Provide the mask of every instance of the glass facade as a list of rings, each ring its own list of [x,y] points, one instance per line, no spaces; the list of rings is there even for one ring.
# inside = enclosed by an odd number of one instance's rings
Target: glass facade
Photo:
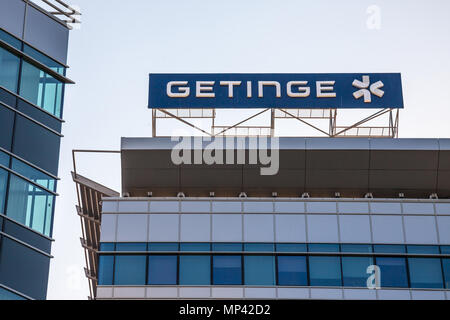
[[[367,244],[305,244],[285,243],[281,244],[265,243],[118,243],[102,243],[101,248],[99,272],[99,285],[130,285],[135,284],[146,285],[220,285],[276,286],[352,287],[366,288],[369,275],[367,271],[368,267],[375,264],[379,266],[381,271],[381,287],[386,288],[422,288],[426,289],[449,288],[450,252],[446,246],[408,246],[408,253],[405,245],[395,246],[395,251],[392,247]],[[133,276],[118,275],[117,272],[131,272],[126,266],[133,261],[138,265],[132,270]],[[139,256],[128,254],[142,251],[141,259],[137,260]],[[424,256],[425,252],[433,252],[434,255]]]
[[[52,231],[60,146],[64,89],[65,83],[70,82],[65,76],[66,70],[65,62],[69,30],[66,26],[33,7],[30,3],[15,0],[16,6],[9,1],[0,1],[0,10],[2,17],[0,24],[0,220],[0,300],[27,297],[34,299],[46,299]],[[101,280],[111,284],[116,270],[108,270],[114,257],[101,257],[100,264],[106,268],[101,273],[105,278]],[[119,275],[128,266],[121,264],[118,257],[116,267]],[[118,275],[118,281],[130,282],[130,278],[122,279]]]

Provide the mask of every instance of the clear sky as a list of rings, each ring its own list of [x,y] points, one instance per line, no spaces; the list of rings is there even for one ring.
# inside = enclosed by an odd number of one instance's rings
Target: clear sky
[[[53,235],[56,240],[53,246],[48,293],[48,299],[86,299],[88,292],[87,281],[83,274],[84,256],[79,239],[81,235],[80,220],[75,211],[76,193],[70,174],[72,167],[71,149],[120,149],[120,136],[151,136],[151,111],[147,109],[148,85],[148,74],[152,72],[246,72],[302,73],[363,72],[401,72],[405,107],[400,116],[400,137],[450,137],[450,18],[450,0],[390,0],[386,1],[346,0],[287,1],[243,0],[212,1],[200,0],[127,0],[73,0],[72,4],[79,6],[83,14],[81,28],[70,33],[68,77],[77,83],[66,87],[63,134],[59,174],[61,178],[58,186]],[[120,160],[118,155],[81,155],[77,160],[78,172],[120,192]]]

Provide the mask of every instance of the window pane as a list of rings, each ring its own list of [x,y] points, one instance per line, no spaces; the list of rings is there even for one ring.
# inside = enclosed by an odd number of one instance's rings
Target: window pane
[[[52,59],[43,54],[31,47],[25,44],[24,43],[24,47],[23,51],[30,56],[36,60],[40,62],[56,72],[62,75],[65,75],[65,69],[63,66]]]
[[[450,254],[450,246],[441,246],[441,253],[444,254]]]
[[[273,256],[244,256],[244,277],[245,285],[275,285],[275,262]]]
[[[409,270],[411,286],[413,288],[443,288],[443,283],[442,274],[441,263],[440,259],[436,258],[408,258]]]
[[[242,244],[240,243],[213,243],[212,246],[212,250],[215,251],[242,251]]]
[[[241,256],[230,256],[227,255],[223,256],[213,256],[213,284],[218,285],[242,285],[242,275],[241,260]]]
[[[438,254],[440,253],[439,248],[438,246],[422,245],[408,245],[407,248],[408,253],[423,254]]]
[[[56,183],[55,179],[44,173],[32,167],[17,159],[13,158],[12,161],[11,169],[15,171],[21,175],[26,177],[34,182],[52,191],[56,191]]]
[[[308,244],[308,250],[311,252],[339,252],[339,245],[337,244]]]
[[[145,243],[117,243],[116,246],[116,251],[146,251],[147,247],[147,244]]]
[[[9,192],[8,195],[7,216],[31,228],[48,236],[50,236],[50,230],[51,218],[53,211],[54,197],[55,196],[12,174],[10,176]]]
[[[374,245],[374,252],[377,253],[405,253],[406,251],[405,246],[403,245]]]
[[[4,41],[15,48],[19,50],[21,50],[21,41],[10,35],[2,30],[0,30],[0,39]]]
[[[307,286],[307,273],[306,256],[278,256],[278,285],[287,286]]]
[[[450,259],[442,259],[442,264],[444,273],[445,283],[445,288],[449,289],[450,287]]]
[[[148,243],[148,250],[151,251],[178,251],[178,243]]]
[[[177,285],[177,256],[161,255],[150,255],[148,259],[148,284],[157,285]]]
[[[341,286],[341,272],[340,259],[339,257],[325,256],[310,256],[309,259],[310,285],[313,286]]]
[[[180,246],[180,251],[210,251],[210,244],[208,243],[181,243]]]
[[[381,280],[381,287],[408,287],[407,273],[406,268],[406,262],[405,258],[391,257],[376,257],[376,265],[380,266]]]
[[[0,287],[0,300],[26,300],[26,299],[14,293]]]
[[[142,255],[138,256],[133,255],[119,256],[121,255],[115,257],[115,270],[114,285],[145,285],[146,271],[146,256]]]
[[[370,257],[342,257],[343,279],[344,286],[353,287],[367,287],[367,280],[370,275],[366,273],[367,267],[373,264],[373,259]]]
[[[100,255],[99,258],[98,285],[112,285],[113,283],[114,258],[114,256],[108,255]]]
[[[115,243],[100,243],[100,251],[115,251]]]
[[[17,92],[19,69],[20,59],[16,56],[5,49],[0,47],[0,85],[11,91],[15,93]]]
[[[360,244],[341,244],[341,251],[344,252],[363,253],[371,253],[372,251],[372,245]]]
[[[15,113],[11,110],[7,108],[2,105],[0,105],[0,147],[1,147],[9,151],[11,151],[12,143],[12,139]],[[0,99],[2,98],[1,96]]]
[[[244,246],[244,250],[247,251],[252,251],[257,252],[255,251],[262,252],[273,252],[274,250],[274,245],[270,243],[245,243]]]
[[[180,269],[179,271],[180,285],[209,285],[211,281],[210,266],[211,268],[211,260],[210,256],[206,256],[182,255],[180,258]]]
[[[8,174],[6,170],[2,169],[0,169],[0,213],[4,214],[4,208],[6,193],[7,180]]]
[[[307,248],[306,244],[285,243],[282,244],[280,243],[276,244],[276,246],[277,252],[307,252]]]
[[[56,116],[61,117],[61,108],[63,84],[59,81],[32,65],[26,62],[23,62],[22,67],[22,73],[20,91],[20,95],[24,98],[47,111]]]

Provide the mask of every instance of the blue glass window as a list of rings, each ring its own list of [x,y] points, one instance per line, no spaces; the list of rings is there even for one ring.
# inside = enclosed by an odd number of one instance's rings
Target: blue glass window
[[[224,256],[213,256],[213,284],[218,285],[242,285],[242,264],[241,256],[222,255]]]
[[[195,255],[181,255],[180,258],[179,283],[181,285],[209,285],[211,281],[211,260],[210,256],[202,255],[197,256]]]
[[[34,168],[15,158],[13,158],[12,161],[11,169],[15,171],[21,175],[46,188],[54,192],[56,188],[56,180],[43,172]]]
[[[22,179],[12,174],[11,173],[10,178],[7,209],[7,216],[35,230],[48,236],[51,236],[51,229],[54,199],[54,195],[49,193]]]
[[[17,92],[18,81],[19,77],[19,72],[20,58],[11,53],[4,48],[0,47],[0,85],[11,91],[15,93]]]
[[[276,250],[279,252],[307,252],[307,246],[306,244],[286,243],[280,243],[276,244]]]
[[[311,252],[339,252],[339,244],[308,244],[308,250]]]
[[[23,52],[51,69],[56,72],[62,75],[65,75],[65,67],[43,54],[31,47],[25,44],[24,43],[24,47]]]
[[[341,286],[341,271],[340,258],[335,256],[310,256],[309,259],[310,285],[313,286]]]
[[[27,100],[54,115],[61,118],[63,87],[65,85],[48,74],[32,65],[24,61],[22,65],[22,72],[20,88],[20,95]]]
[[[439,246],[423,245],[408,245],[407,247],[407,251],[408,253],[419,254],[438,254],[440,253]]]
[[[227,251],[229,252],[242,251],[242,243],[213,243],[212,246],[212,250],[215,251],[221,251],[225,252]]]
[[[372,245],[364,244],[341,244],[341,250],[342,252],[361,253],[371,253],[372,251]]]
[[[0,168],[0,213],[4,214],[4,209],[6,194],[7,181],[8,173],[6,170]]]
[[[244,256],[244,277],[245,285],[275,285],[275,261],[273,256]]]
[[[100,251],[115,251],[115,243],[100,243]]]
[[[167,255],[150,255],[148,259],[148,284],[155,285],[177,285],[177,256]]]
[[[381,287],[397,287],[401,288],[408,287],[407,271],[406,266],[406,259],[397,257],[376,257],[376,265],[380,266],[381,280]]]
[[[147,244],[145,243],[116,243],[116,251],[146,251],[147,247]]]
[[[1,147],[11,152],[14,121],[15,115],[13,111],[7,108],[2,105],[0,105],[0,147]]]
[[[377,253],[406,253],[406,250],[404,245],[374,245],[374,252]]]
[[[7,33],[2,30],[0,30],[0,39],[7,43],[13,47],[19,50],[21,50],[22,44],[22,42],[14,37]]]
[[[353,287],[366,287],[367,283],[367,280],[370,275],[366,273],[368,266],[373,265],[373,259],[370,257],[349,257],[345,256],[347,257],[342,257],[342,262],[343,282],[344,286]]]
[[[148,243],[148,250],[151,251],[161,251],[159,252],[166,251],[178,251],[178,243]]]
[[[450,259],[449,259],[445,258],[447,259],[442,259],[442,265],[444,273],[445,283],[445,288],[449,289],[450,287]]]
[[[270,243],[244,243],[244,251],[263,252],[273,252],[274,250],[274,244]]]
[[[410,282],[412,288],[443,288],[443,282],[442,275],[441,262],[439,258],[408,258]]]
[[[181,243],[180,246],[180,251],[210,251],[210,243]]]
[[[9,167],[10,156],[4,152],[0,151],[0,164],[6,167]]]
[[[145,285],[146,281],[146,256],[142,255],[123,255],[121,256],[116,256],[115,261],[114,284],[117,285]]]
[[[98,285],[113,285],[114,265],[114,256],[110,255],[100,255],[99,258]]]
[[[441,249],[441,253],[444,254],[450,254],[450,246],[441,246],[440,249]]]
[[[4,289],[0,287],[0,300],[27,300],[21,296],[18,295],[8,290]]]
[[[278,256],[278,285],[285,286],[307,286],[308,283],[307,274],[306,256]]]

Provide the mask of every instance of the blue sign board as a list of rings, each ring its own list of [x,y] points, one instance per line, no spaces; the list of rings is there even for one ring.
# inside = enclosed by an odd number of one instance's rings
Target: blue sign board
[[[358,108],[362,109],[375,108],[403,108],[402,86],[400,73],[346,73],[324,74],[255,74],[228,73],[224,74],[149,74],[149,108],[304,108],[308,109],[317,108]]]

